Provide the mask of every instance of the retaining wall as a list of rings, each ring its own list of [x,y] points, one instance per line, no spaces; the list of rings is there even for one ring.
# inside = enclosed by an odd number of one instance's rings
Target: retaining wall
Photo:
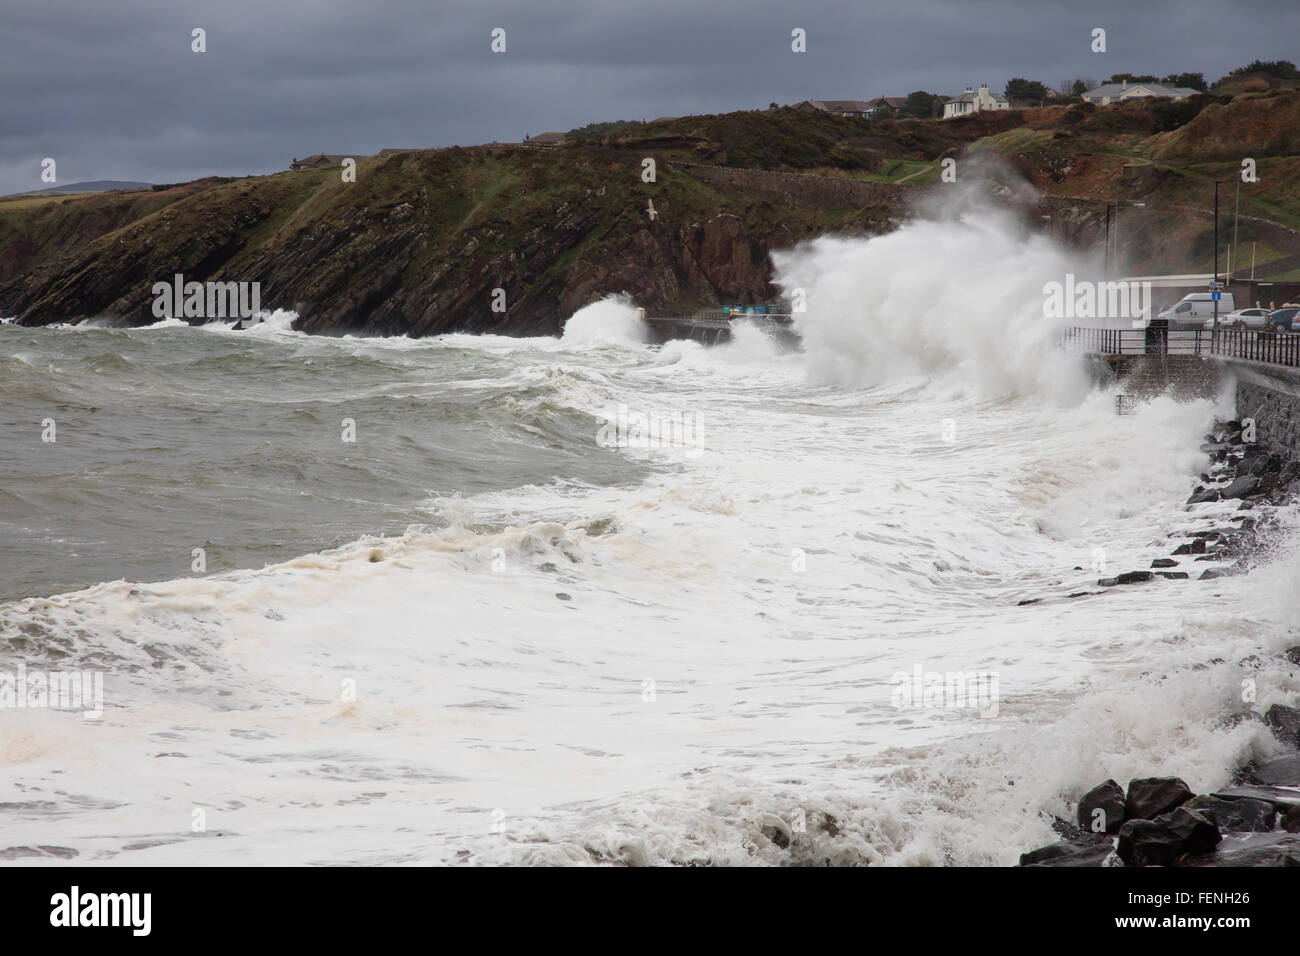
[[[1300,370],[1237,360],[1218,360],[1235,378],[1236,412],[1238,419],[1251,418],[1255,419],[1257,439],[1292,460],[1300,459]]]

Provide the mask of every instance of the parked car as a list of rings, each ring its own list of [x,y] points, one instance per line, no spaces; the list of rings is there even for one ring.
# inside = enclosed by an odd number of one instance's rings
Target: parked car
[[[1263,308],[1244,308],[1225,314],[1221,314],[1219,318],[1219,324],[1221,328],[1234,328],[1263,329],[1267,323],[1270,310]],[[1204,328],[1211,330],[1214,326],[1213,315],[1204,322]]]
[[[1300,311],[1300,307],[1290,306],[1275,310],[1268,315],[1266,330],[1277,332],[1287,332],[1300,331],[1295,320]]]
[[[1205,320],[1212,319],[1216,311],[1213,295],[1209,292],[1188,294],[1172,306],[1162,311],[1156,316],[1156,320],[1164,322],[1170,330],[1205,329]],[[1217,313],[1221,317],[1234,311],[1235,305],[1232,293],[1223,292],[1217,306]]]

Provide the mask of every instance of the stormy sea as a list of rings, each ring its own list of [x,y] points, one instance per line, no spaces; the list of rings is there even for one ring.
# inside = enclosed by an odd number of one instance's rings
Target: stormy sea
[[[452,335],[421,339],[304,336],[281,311],[249,330],[168,319],[146,328],[0,326],[0,674],[102,674],[100,706],[28,706],[12,677],[0,754],[0,843],[31,864],[761,864],[1004,865],[1053,838],[1053,817],[1071,817],[1079,794],[1106,777],[1178,775],[1198,793],[1216,788],[1269,737],[1259,721],[1228,721],[1247,675],[1259,686],[1258,710],[1300,690],[1278,655],[1298,609],[1293,540],[1280,533],[1245,575],[1098,589],[1097,578],[1168,554],[1168,540],[1237,507],[1229,501],[1186,510],[1212,421],[1233,417],[1232,401],[1151,399],[1124,416],[1042,317],[1042,284],[1068,270],[1064,252],[988,218],[914,224],[875,239],[823,239],[776,258],[782,288],[810,290],[795,348],[742,324],[728,343],[649,342],[632,300],[612,296],[574,314],[558,339]]]

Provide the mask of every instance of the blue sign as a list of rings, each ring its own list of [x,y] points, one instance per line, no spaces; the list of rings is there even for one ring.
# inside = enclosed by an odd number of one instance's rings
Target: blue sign
[[[1220,301],[1221,297],[1221,291],[1216,289],[1212,293],[1212,298],[1214,302]]]

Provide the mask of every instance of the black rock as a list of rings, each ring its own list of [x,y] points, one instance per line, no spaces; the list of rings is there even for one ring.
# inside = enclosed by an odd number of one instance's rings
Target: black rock
[[[1220,492],[1216,489],[1202,488],[1198,488],[1187,500],[1186,504],[1208,503],[1220,500]]]
[[[1171,813],[1163,815],[1154,820],[1138,819],[1128,821],[1120,828],[1117,850],[1119,856],[1127,864],[1133,866],[1170,866],[1186,854],[1208,853],[1215,849],[1222,837],[1214,823],[1204,814],[1180,806]]]
[[[1132,571],[1123,573],[1113,578],[1105,578],[1097,580],[1098,585],[1104,587],[1113,587],[1118,585],[1122,585],[1147,582],[1153,579],[1154,573],[1150,571]]]
[[[1283,813],[1282,817],[1279,823],[1282,829],[1289,833],[1296,833],[1300,832],[1300,807],[1292,807]]]
[[[1300,645],[1289,648],[1284,652],[1284,656],[1287,661],[1295,665],[1300,666]]]
[[[1167,814],[1188,800],[1194,795],[1185,782],[1178,778],[1169,777],[1165,778],[1138,778],[1130,781],[1125,803],[1126,818],[1130,820],[1136,819],[1151,820],[1163,814]]]
[[[1265,715],[1265,722],[1272,730],[1275,736],[1284,742],[1296,747],[1300,747],[1300,709],[1277,704],[1269,708]]]
[[[1021,854],[1019,861],[1020,866],[1034,865],[1045,861],[1077,852],[1080,848],[1077,844],[1063,841],[1045,846]]]
[[[1200,580],[1211,580],[1224,577],[1235,576],[1244,573],[1244,569],[1238,565],[1224,568],[1210,568],[1203,571],[1198,578]]]
[[[1256,539],[1251,532],[1225,537],[1220,542],[1218,553],[1225,556],[1240,556],[1253,549]]]
[[[1276,759],[1252,766],[1249,771],[1249,783],[1267,786],[1290,787],[1300,788],[1300,755]]]
[[[1255,493],[1259,489],[1260,479],[1252,475],[1248,475],[1237,478],[1222,490],[1222,499],[1239,499]]]
[[[1078,824],[1082,829],[1092,832],[1116,833],[1126,818],[1124,790],[1115,780],[1109,779],[1102,784],[1092,789],[1082,797],[1079,803],[1077,813]],[[1099,830],[1095,830],[1095,824],[1098,820],[1104,826]],[[1096,811],[1102,811],[1099,817]]]
[[[1075,867],[1098,867],[1104,865],[1104,861],[1115,851],[1108,839],[1107,841],[1088,846],[1065,842],[1050,845],[1021,855],[1020,866]]]
[[[1272,803],[1280,812],[1300,805],[1300,791],[1293,789],[1271,786],[1237,786],[1214,792],[1212,796],[1224,799],[1255,799],[1262,800]]]
[[[1251,842],[1246,845],[1201,856],[1189,857],[1178,865],[1192,867],[1267,867],[1300,866],[1300,837],[1287,834],[1277,834],[1268,836],[1260,835],[1248,838]]]
[[[1160,571],[1155,573],[1159,575],[1159,576],[1168,579],[1188,579],[1190,575],[1186,572],[1172,572]]]
[[[1281,472],[1283,463],[1281,456],[1275,453],[1267,455],[1267,458],[1256,458],[1252,464],[1251,473],[1255,475],[1261,475]]]
[[[1206,551],[1206,543],[1204,538],[1198,538],[1186,544],[1178,546],[1173,553],[1175,555],[1204,554]]]
[[[1179,564],[1177,561],[1171,558],[1161,558],[1151,561],[1151,568],[1166,568],[1175,567]]]
[[[1146,582],[1152,580],[1154,576],[1151,571],[1133,571],[1122,573],[1115,578],[1117,584],[1121,585]]]
[[[1201,794],[1188,801],[1182,806],[1202,813],[1214,823],[1221,832],[1269,831],[1273,829],[1276,809],[1270,802],[1248,798],[1229,800]]]

